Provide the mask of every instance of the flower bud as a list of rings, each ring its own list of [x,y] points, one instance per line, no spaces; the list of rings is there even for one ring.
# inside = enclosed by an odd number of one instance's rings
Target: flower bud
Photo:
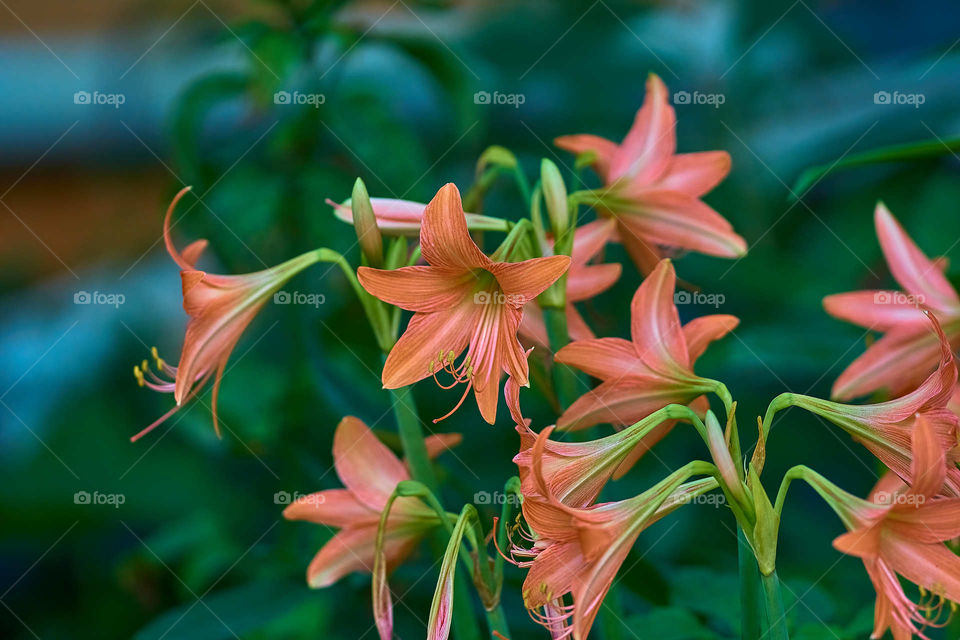
[[[351,201],[351,208],[354,225],[360,246],[370,265],[377,268],[381,267],[383,262],[383,246],[382,239],[368,193],[362,179],[358,178],[354,185]]]
[[[543,159],[541,165],[541,184],[548,215],[556,242],[556,253],[569,254],[569,244],[566,240],[566,235],[570,228],[570,218],[566,187],[562,177],[556,165],[548,159]]]

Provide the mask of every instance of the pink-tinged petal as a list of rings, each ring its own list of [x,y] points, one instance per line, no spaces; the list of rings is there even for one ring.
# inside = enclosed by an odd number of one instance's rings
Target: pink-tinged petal
[[[889,266],[896,280],[910,293],[924,298],[922,303],[940,311],[957,311],[960,301],[955,290],[938,267],[924,255],[885,206],[879,202],[875,212],[875,222],[880,243]]]
[[[888,516],[885,526],[897,535],[918,543],[931,544],[952,540],[960,536],[960,498],[940,498],[925,503],[908,505],[913,508],[898,509]]]
[[[940,348],[935,335],[928,331],[908,329],[893,329],[872,345],[839,376],[833,386],[832,394],[836,399],[844,400],[865,395],[879,389],[887,388],[893,396],[916,387],[928,374],[936,361]]]
[[[654,376],[654,372],[638,356],[633,344],[629,341],[618,338],[595,338],[597,339],[577,341],[567,344],[555,354],[555,361],[578,369],[594,377],[606,380],[615,380],[629,376]]]
[[[519,401],[519,393],[520,387],[512,377],[508,377],[504,385],[504,397],[510,413],[515,425],[525,425],[528,421],[523,417]]]
[[[429,366],[438,359],[438,354],[452,352],[459,354],[467,344],[469,334],[473,331],[481,310],[470,299],[449,312],[417,313],[411,318],[405,331],[391,350],[385,362],[382,377],[384,387],[392,389],[407,386],[431,375]],[[433,370],[438,370],[443,363],[437,363]]]
[[[845,554],[863,558],[876,558],[880,553],[881,536],[882,530],[880,525],[856,529],[839,536],[833,541],[833,547]]]
[[[472,286],[476,278],[469,272],[458,269],[428,266],[412,266],[389,270],[377,269],[361,266],[357,274],[360,284],[374,297],[409,311],[420,312],[432,312],[451,308],[472,294]]]
[[[426,205],[419,202],[386,198],[370,198],[370,200],[379,230],[386,235],[402,235],[415,236],[419,234]],[[506,221],[499,219],[467,212],[465,218],[469,229],[487,229],[506,230]],[[327,198],[326,203],[333,207],[336,217],[349,224],[353,224],[353,219],[350,199],[340,205]]]
[[[586,565],[579,546],[576,542],[552,543],[538,555],[535,562],[531,565],[523,584],[522,590],[525,608],[532,609],[547,606],[555,596],[569,592],[579,583]],[[548,589],[542,589],[540,585],[546,585]]]
[[[719,257],[739,257],[747,253],[746,241],[734,231],[727,220],[702,201],[697,198],[681,192],[661,189],[649,189],[629,196],[630,200],[616,208],[622,225],[639,238],[656,244],[691,250]]]
[[[942,544],[921,544],[895,537],[883,541],[883,557],[892,569],[912,582],[952,601],[960,601],[960,558]]]
[[[179,202],[193,187],[185,187],[178,192],[169,205],[164,218],[163,227],[163,237],[166,249],[173,260],[181,269],[190,270],[194,269],[194,263],[203,247],[198,249],[194,246],[203,241],[197,241],[188,247],[190,249],[189,255],[182,255],[176,249],[172,241],[171,228],[171,220],[173,212]]]
[[[361,420],[348,415],[340,423],[335,432],[333,448],[334,461],[337,473],[343,483],[354,495],[358,500],[376,510],[380,511],[398,483],[410,477],[404,465],[373,433]]]
[[[205,239],[200,239],[193,242],[184,249],[181,254],[183,261],[192,266],[195,265],[203,251],[205,250],[208,245],[208,241]]]
[[[930,498],[940,492],[946,477],[946,469],[945,452],[939,439],[927,419],[921,414],[917,414],[913,430],[912,439],[911,493],[926,498]]]
[[[699,197],[709,192],[729,174],[731,167],[731,159],[729,154],[723,150],[673,155],[665,173],[657,182],[658,187],[680,191],[692,196]]]
[[[577,302],[591,299],[614,285],[621,275],[622,267],[618,262],[605,264],[576,266],[570,269],[567,279],[567,300],[571,302]]]
[[[428,436],[423,440],[427,451],[428,457],[432,459],[444,452],[460,445],[462,441],[462,434],[456,433],[447,433],[443,434],[435,434]]]
[[[739,319],[732,315],[716,314],[694,319],[682,327],[686,341],[690,362],[695,362],[712,342],[722,338],[735,329],[739,324]]]
[[[633,527],[632,530],[625,531],[616,539],[604,545],[604,554],[592,565],[590,573],[585,576],[583,586],[574,593],[575,606],[573,621],[573,637],[577,640],[586,640],[593,623],[616,576],[640,532],[641,528]]]
[[[311,562],[307,570],[307,581],[312,588],[322,588],[330,585],[351,572],[372,573],[376,541],[377,526],[343,529],[323,546]],[[395,530],[387,534],[384,541],[384,551],[387,561],[387,572],[395,567],[414,550],[423,532],[422,529],[407,528],[406,530]]]
[[[377,221],[377,224],[381,231],[388,234],[395,234],[418,235],[420,228],[426,204],[417,202],[397,199],[381,198],[369,198]],[[328,204],[334,208],[335,215],[341,220],[349,224],[353,224],[353,216],[350,200],[340,204],[327,199]]]
[[[686,342],[674,301],[674,295],[676,278],[672,262],[664,259],[637,289],[631,304],[631,329],[632,341],[639,356],[654,370],[667,375],[674,375],[689,369],[690,363]]]
[[[469,233],[459,191],[454,184],[448,183],[441,188],[425,209],[420,236],[422,255],[429,265],[464,270],[487,267],[491,262],[473,240]]]
[[[667,88],[658,76],[650,74],[647,79],[644,103],[637,113],[633,125],[624,139],[612,161],[607,181],[608,183],[624,178],[643,184],[651,182],[661,176],[669,164],[676,149],[676,118],[674,108],[669,104]]]
[[[671,403],[685,404],[692,400],[675,381],[667,381],[659,379],[623,378],[602,383],[576,400],[557,420],[558,428],[574,430],[586,428],[597,424],[608,423],[618,426],[630,425],[646,417],[655,411]]]
[[[831,315],[839,319],[870,329],[885,331],[900,328],[926,329],[930,323],[918,307],[919,299],[897,291],[858,291],[827,296],[823,301],[824,309]]]
[[[516,337],[520,322],[522,310],[509,305],[496,304],[486,306],[490,312],[481,323],[478,334],[471,339],[471,346],[468,352],[474,365],[473,374],[473,383],[475,395],[481,415],[490,425],[495,423],[500,390],[500,380],[504,371],[515,378],[518,385],[524,386],[528,385],[528,367],[525,352]]]
[[[599,219],[576,228],[571,258],[575,264],[586,264],[592,259],[614,238],[616,230],[616,220],[611,217]]]
[[[509,304],[519,306],[534,299],[564,274],[570,265],[570,258],[566,256],[551,256],[531,259],[516,263],[493,263],[488,269],[496,278]]]
[[[331,489],[299,497],[284,509],[283,516],[289,520],[302,520],[339,528],[366,525],[376,526],[380,518],[380,512],[359,501],[349,489]]]
[[[587,152],[592,152],[596,155],[592,165],[596,172],[602,179],[606,179],[609,173],[611,163],[618,149],[618,145],[614,142],[598,136],[587,134],[580,134],[557,137],[553,143],[560,148],[578,155]]]

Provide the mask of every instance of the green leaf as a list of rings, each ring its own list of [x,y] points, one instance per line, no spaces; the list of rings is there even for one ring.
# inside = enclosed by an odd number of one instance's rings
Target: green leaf
[[[720,637],[706,627],[688,610],[676,607],[668,607],[655,609],[646,614],[631,617],[623,623],[634,631],[637,637],[652,638],[659,640],[711,640]]]
[[[960,137],[956,138],[940,139],[896,145],[845,156],[841,160],[808,168],[802,172],[791,190],[790,200],[794,201],[801,197],[827,175],[845,169],[876,164],[933,158],[960,151]]]

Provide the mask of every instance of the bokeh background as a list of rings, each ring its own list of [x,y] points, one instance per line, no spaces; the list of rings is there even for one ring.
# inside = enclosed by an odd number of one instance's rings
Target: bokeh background
[[[206,394],[136,445],[127,439],[169,408],[173,399],[138,388],[130,371],[154,346],[175,362],[184,324],[177,271],[163,249],[159,226],[169,197],[185,184],[201,195],[175,231],[178,242],[211,238],[205,265],[213,271],[249,272],[318,246],[331,246],[358,260],[352,228],[334,220],[324,198],[345,199],[358,175],[373,195],[427,200],[447,181],[469,187],[477,155],[491,143],[510,147],[533,176],[543,156],[555,160],[572,180],[572,158],[550,143],[556,135],[589,132],[620,140],[642,100],[644,79],[651,70],[694,99],[677,107],[679,151],[726,149],[734,159],[731,177],[706,199],[749,241],[750,254],[737,262],[690,255],[677,261],[680,277],[723,299],[716,311],[740,316],[743,324],[698,363],[700,373],[725,380],[737,399],[744,433],[773,396],[786,389],[826,396],[833,380],[866,344],[863,332],[826,317],[819,301],[830,293],[891,283],[872,228],[872,205],[882,198],[930,255],[960,255],[960,162],[948,148],[960,131],[957,79],[960,75],[960,10],[949,0],[910,3],[834,0],[661,2],[307,1],[179,0],[174,2],[0,0],[0,619],[4,638],[374,638],[367,576],[353,576],[322,592],[306,589],[304,567],[330,533],[317,526],[283,521],[276,494],[337,487],[329,450],[338,418],[353,413],[388,435],[395,427],[379,378],[380,357],[341,274],[316,266],[287,287],[325,296],[322,306],[268,305],[235,351],[219,400],[224,439],[213,436]],[[607,639],[732,638],[738,635],[735,522],[726,509],[697,504],[642,535],[613,594],[619,616],[602,616],[594,634]],[[870,631],[873,592],[860,564],[831,550],[841,524],[807,489],[797,487],[784,514],[779,560],[794,638],[864,638]],[[866,494],[879,471],[863,450],[836,429],[796,410],[777,421],[764,478],[772,492],[786,467],[805,462],[856,493]],[[444,500],[454,512],[477,492],[502,490],[518,441],[503,410],[497,427],[487,426],[469,404],[438,428],[464,433],[465,445],[443,456]],[[399,637],[421,636],[435,580],[434,561],[423,551],[392,579]],[[944,144],[934,157],[841,170],[798,192],[791,190],[802,170],[883,146],[918,141]],[[608,492],[630,496],[704,450],[695,437],[681,428]],[[582,308],[599,335],[627,335],[629,297],[641,279],[628,264],[618,285]],[[545,636],[523,612],[518,594],[523,572],[508,568],[505,601],[515,640]],[[515,219],[523,213],[515,188],[506,180],[493,186],[485,211]],[[415,392],[425,416],[440,415],[452,398],[425,384]],[[276,91],[323,94],[323,104],[276,104]],[[532,392],[527,403],[538,428],[553,418]],[[523,104],[484,104],[476,92],[519,95]],[[922,104],[888,104],[875,93],[923,96]],[[77,504],[77,492],[114,497],[111,504]],[[711,305],[681,307],[685,319],[715,311]],[[607,258],[626,260],[614,246]]]

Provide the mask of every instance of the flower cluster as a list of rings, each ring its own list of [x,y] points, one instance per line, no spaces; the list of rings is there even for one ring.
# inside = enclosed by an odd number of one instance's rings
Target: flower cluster
[[[287,281],[318,261],[335,264],[350,283],[384,357],[380,381],[390,395],[404,456],[402,460],[357,417],[344,417],[333,433],[333,463],[344,488],[319,491],[289,504],[282,515],[337,530],[308,565],[307,581],[314,589],[330,586],[350,572],[371,573],[374,619],[381,639],[393,636],[393,607],[387,576],[427,539],[442,561],[427,625],[428,637],[444,638],[459,625],[474,625],[463,586],[474,586],[493,637],[509,638],[501,606],[506,561],[526,572],[518,601],[555,638],[586,639],[625,560],[648,527],[709,492],[731,511],[749,554],[741,562],[745,627],[779,640],[788,637],[776,567],[779,526],[788,487],[796,478],[808,482],[832,507],[848,531],[834,541],[838,551],[861,558],[877,594],[874,639],[891,628],[895,638],[909,638],[943,622],[960,598],[960,560],[945,543],[960,536],[960,460],[957,367],[953,349],[960,343],[960,298],[944,275],[945,260],[928,260],[882,204],[876,208],[877,233],[892,274],[905,291],[864,291],[828,296],[823,303],[829,314],[884,334],[837,379],[832,400],[785,392],[770,403],[753,443],[742,443],[735,400],[724,383],[696,372],[697,361],[713,343],[737,329],[740,319],[725,313],[680,319],[675,258],[686,250],[729,259],[745,255],[746,243],[729,222],[702,200],[731,170],[730,156],[722,151],[677,154],[676,116],[663,81],[651,74],[643,106],[620,144],[588,134],[559,137],[555,144],[595,170],[601,185],[569,194],[559,168],[547,159],[533,188],[512,153],[494,146],[480,157],[476,184],[463,195],[453,183],[441,186],[429,203],[370,197],[359,179],[349,199],[332,204],[336,218],[354,226],[360,251],[355,261],[322,247],[260,272],[220,276],[196,269],[203,239],[178,252],[171,239],[172,215],[187,190],[178,193],[167,211],[163,229],[167,249],[181,272],[187,323],[179,366],[167,365],[156,352],[133,370],[140,385],[175,394],[176,408],[133,438],[148,432],[198,394],[212,376],[212,415],[218,435],[217,396],[230,355],[254,317]],[[460,434],[423,432],[458,411],[496,426],[501,392],[519,438],[518,452],[489,451],[515,463],[519,474],[505,484],[501,515],[489,526],[473,503],[448,512],[440,498],[434,457],[460,443]],[[867,499],[855,497],[804,465],[788,470],[773,501],[760,481],[776,412],[798,406],[849,433],[888,469]],[[692,427],[703,443],[703,459],[689,460],[642,492],[613,502],[602,498],[607,485],[623,476],[674,429]],[[598,336],[576,306],[607,292],[620,280],[630,280],[629,337]],[[500,175],[514,175],[524,199],[517,216],[479,213],[486,188]],[[428,377],[443,390],[459,389],[449,410],[422,423],[409,388]],[[536,430],[521,405],[521,388],[531,388],[553,412]],[[921,587],[925,599],[917,603],[907,597],[898,576]],[[888,397],[872,404],[843,404],[880,391]],[[506,234],[491,252],[484,243],[493,234]],[[620,265],[614,244],[622,244],[628,263]]]

